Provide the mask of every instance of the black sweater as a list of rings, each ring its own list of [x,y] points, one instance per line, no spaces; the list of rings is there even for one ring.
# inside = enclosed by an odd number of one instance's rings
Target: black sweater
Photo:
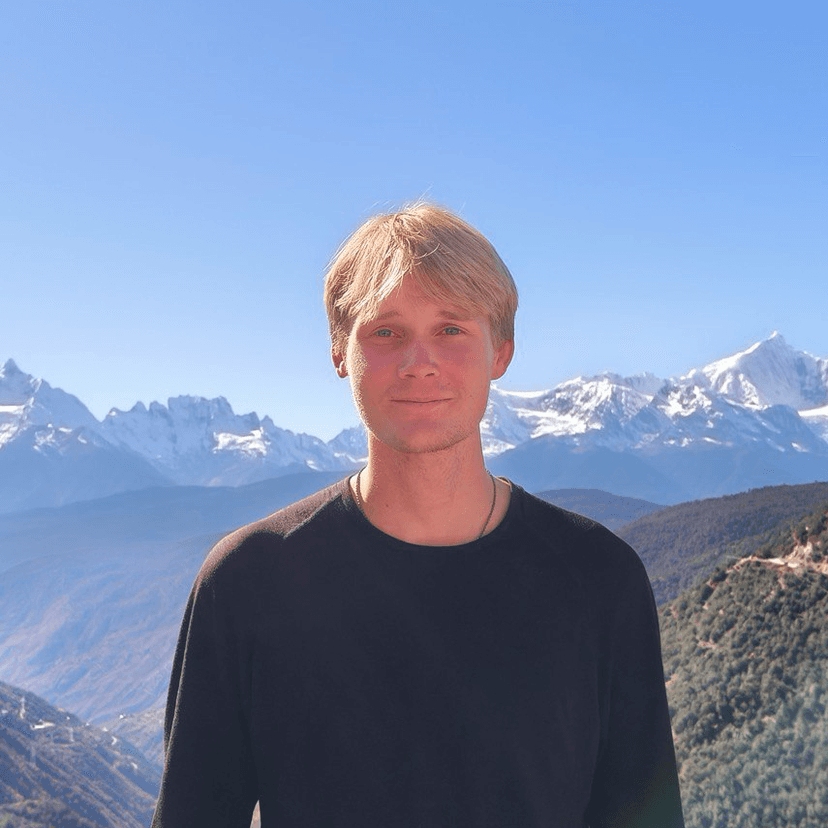
[[[166,719],[167,760],[154,828],[248,828],[255,801],[260,800],[263,828],[617,828],[678,828],[683,825],[660,653],[657,618],[649,582],[639,558],[624,542],[599,525],[545,503],[515,485],[507,515],[497,528],[477,541],[450,547],[417,546],[389,537],[363,518],[344,481],[226,537],[209,555],[191,592],[174,661]]]

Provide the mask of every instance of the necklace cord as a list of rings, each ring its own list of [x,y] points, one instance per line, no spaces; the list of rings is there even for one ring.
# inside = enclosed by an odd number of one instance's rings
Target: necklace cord
[[[478,540],[483,537],[494,512],[497,498],[497,492],[496,479],[488,470],[487,473],[492,480],[493,494],[491,504],[485,521],[480,531],[475,540]],[[354,487],[356,504],[363,516],[367,518],[361,493],[361,474],[364,469],[364,467],[357,473]]]

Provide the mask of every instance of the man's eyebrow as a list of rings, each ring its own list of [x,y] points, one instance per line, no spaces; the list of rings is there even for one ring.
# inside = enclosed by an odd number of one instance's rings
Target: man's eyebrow
[[[453,319],[460,321],[471,321],[474,317],[470,312],[461,310],[457,308],[451,309],[442,309],[438,311],[438,316]]]
[[[453,319],[460,321],[469,321],[475,317],[467,311],[463,311],[458,308],[449,309],[448,307],[437,311],[437,316],[442,318]],[[397,317],[403,316],[401,312],[396,310],[391,310],[369,319],[370,323],[374,323]]]

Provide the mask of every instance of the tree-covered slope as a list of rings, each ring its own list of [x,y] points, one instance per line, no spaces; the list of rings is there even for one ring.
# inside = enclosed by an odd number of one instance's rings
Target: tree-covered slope
[[[635,548],[647,568],[658,604],[662,604],[698,582],[720,565],[748,554],[765,545],[803,515],[808,514],[828,501],[828,482],[790,486],[777,486],[751,490],[740,494],[689,502],[665,508],[640,518],[616,530],[618,534]]]
[[[716,571],[706,582],[691,589],[661,608],[663,654],[688,828],[774,828],[828,826],[828,600],[828,509],[827,505],[758,551]]]

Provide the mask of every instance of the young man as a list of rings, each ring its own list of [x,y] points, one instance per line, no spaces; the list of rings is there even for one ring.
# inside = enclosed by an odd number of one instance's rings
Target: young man
[[[485,238],[455,215],[433,206],[421,204],[367,221],[343,246],[327,273],[325,290],[335,370],[350,379],[355,401],[368,433],[369,460],[362,472],[223,539],[206,560],[191,594],[174,662],[166,720],[167,761],[154,827],[246,828],[258,799],[264,828],[677,828],[683,825],[653,598],[643,566],[633,551],[603,527],[549,505],[485,471],[479,431],[490,382],[504,374],[512,355],[516,291],[508,270]]]

